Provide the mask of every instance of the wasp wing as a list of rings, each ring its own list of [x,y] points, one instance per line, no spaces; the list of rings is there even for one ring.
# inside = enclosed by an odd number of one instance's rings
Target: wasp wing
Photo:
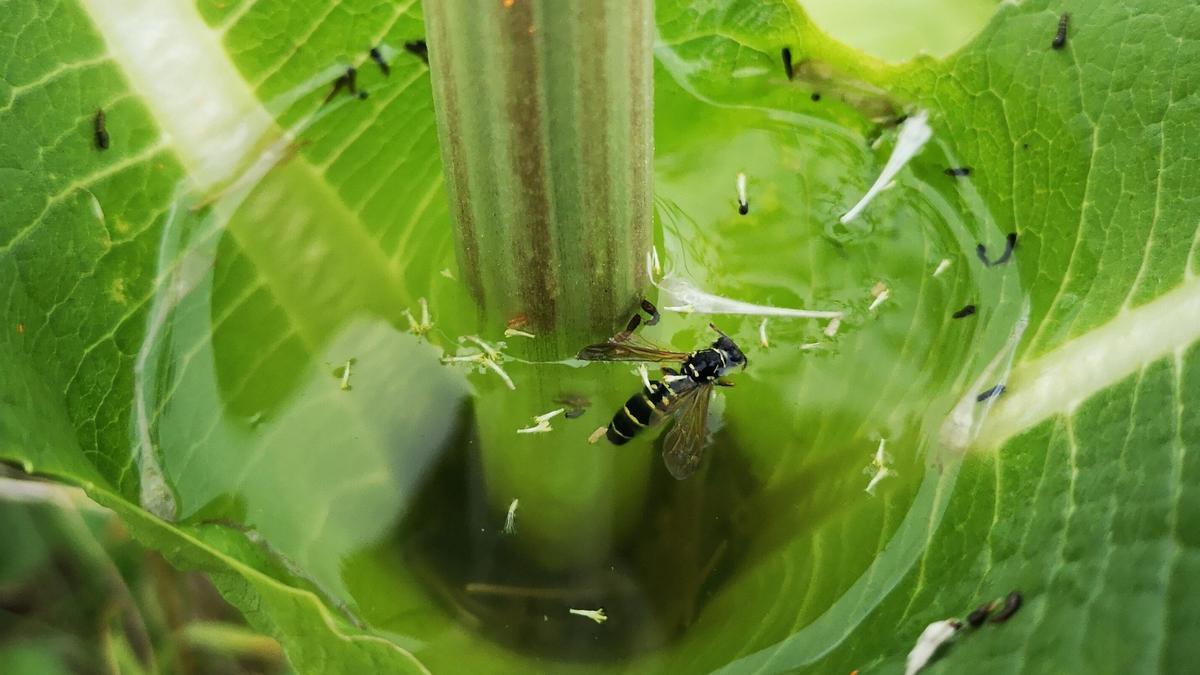
[[[681,362],[687,359],[688,354],[666,350],[639,336],[631,334],[621,338],[616,338],[607,342],[590,345],[582,349],[577,355],[577,359],[588,361],[629,361],[652,362]]]
[[[699,464],[704,446],[707,439],[707,419],[713,384],[707,383],[695,387],[679,398],[676,405],[675,422],[665,435],[662,454],[665,465],[674,478],[681,480],[691,475]]]

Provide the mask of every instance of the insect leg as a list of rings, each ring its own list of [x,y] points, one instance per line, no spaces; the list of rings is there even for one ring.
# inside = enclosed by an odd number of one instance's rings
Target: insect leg
[[[651,317],[646,321],[646,325],[653,326],[657,324],[661,318],[661,314],[655,305],[648,300],[643,299],[640,304],[642,310],[646,312]]]

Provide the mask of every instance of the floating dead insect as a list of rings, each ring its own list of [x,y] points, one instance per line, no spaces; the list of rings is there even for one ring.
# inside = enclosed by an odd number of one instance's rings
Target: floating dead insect
[[[977,310],[976,306],[973,304],[968,304],[952,314],[952,319],[961,319],[975,314]]]
[[[331,90],[323,102],[328,103],[342,91],[346,90],[352,95],[357,95],[358,91],[356,82],[357,72],[354,67],[348,67],[345,72],[334,81]]]
[[[714,385],[732,386],[720,378],[736,368],[747,366],[747,359],[734,341],[710,323],[711,328],[720,335],[709,347],[685,353],[666,350],[633,333],[639,318],[635,315],[626,330],[604,343],[589,345],[579,352],[576,358],[589,361],[675,362],[681,364],[679,371],[664,367],[662,380],[650,382],[648,378],[642,389],[631,397],[613,417],[604,434],[612,444],[621,445],[628,442],[643,429],[673,417],[674,423],[664,438],[662,455],[666,466],[674,478],[683,479],[691,475],[699,464],[707,438],[708,409]],[[598,441],[599,433],[594,433],[592,438]]]
[[[344,391],[351,391],[350,379],[353,365],[358,361],[354,358],[350,358],[343,365],[338,367],[333,370],[333,377],[340,379],[340,389]]]
[[[390,67],[377,46],[370,49],[369,54],[370,58],[378,65],[383,75],[388,77],[390,74]]]
[[[738,209],[739,215],[747,215],[749,212],[749,205],[747,197],[746,176],[744,172],[739,172],[736,177],[736,186]]]
[[[977,255],[984,265],[990,267],[1006,263],[1011,259],[1017,240],[1017,233],[1013,232],[1006,235],[1006,245],[1004,250],[1000,256],[994,260],[989,259],[986,246],[982,243],[978,244],[976,248]]]
[[[110,143],[109,134],[106,127],[106,117],[103,109],[97,109],[93,120],[94,132],[94,143],[98,150],[108,150]]]
[[[568,610],[570,614],[581,616],[590,619],[598,624],[602,624],[608,620],[603,608],[592,610],[575,609],[573,608]]]
[[[962,627],[962,623],[955,619],[948,619],[932,623],[926,627],[919,637],[914,647],[907,656],[906,661],[905,675],[914,675],[926,666],[941,647],[952,639]]]
[[[795,73],[793,64],[791,50],[787,46],[781,49],[781,55],[785,73],[788,80],[791,81],[794,79]]]
[[[967,618],[967,623],[974,628],[979,628],[987,619],[990,614],[995,610],[997,603],[993,601],[980,606],[969,614]]]
[[[1018,591],[1012,591],[1006,597],[1003,605],[990,619],[990,623],[1003,623],[1010,619],[1021,607],[1023,600],[1021,593]]]
[[[1052,42],[1052,49],[1059,50],[1065,46],[1067,41],[1070,18],[1070,13],[1063,13],[1059,19],[1056,35]]]
[[[1006,392],[1006,386],[1002,384],[998,384],[978,394],[976,398],[977,402],[982,402],[998,396]]]
[[[405,42],[404,49],[418,58],[427,65],[429,64],[428,55],[427,41],[423,40],[417,40]]]
[[[971,175],[973,169],[963,166],[965,167],[951,167],[944,170],[945,175],[952,177],[967,177]]]

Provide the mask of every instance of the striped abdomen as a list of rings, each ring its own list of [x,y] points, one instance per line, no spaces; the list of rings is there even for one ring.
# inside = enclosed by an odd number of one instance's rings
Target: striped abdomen
[[[649,388],[644,388],[629,399],[621,409],[617,411],[607,428],[606,437],[613,444],[620,445],[627,442],[643,429],[659,422],[664,418],[678,397],[699,385],[694,381],[685,377],[680,377],[669,382],[657,381],[651,383]]]

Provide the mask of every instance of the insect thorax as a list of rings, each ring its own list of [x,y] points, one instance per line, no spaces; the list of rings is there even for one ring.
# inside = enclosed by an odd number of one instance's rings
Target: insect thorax
[[[681,370],[683,374],[702,384],[713,380],[720,376],[727,367],[727,360],[718,349],[708,348],[691,353],[683,365]]]

